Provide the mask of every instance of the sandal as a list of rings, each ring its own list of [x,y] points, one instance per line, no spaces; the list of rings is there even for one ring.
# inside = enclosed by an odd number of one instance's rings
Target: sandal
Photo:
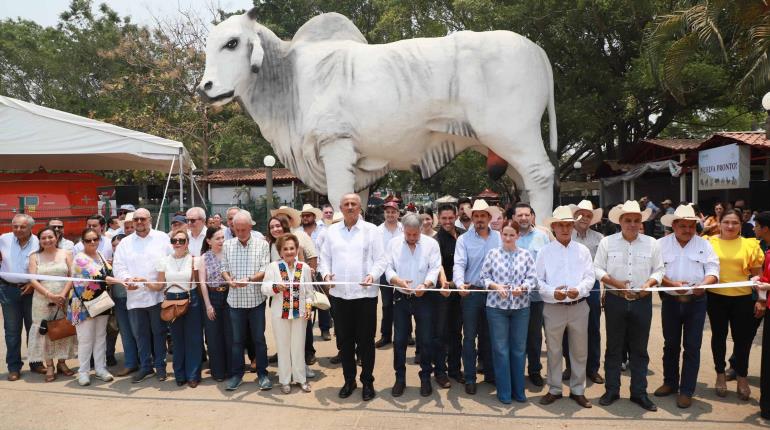
[[[723,373],[717,373],[717,379],[715,385],[715,389],[717,396],[722,397],[727,397],[726,375]]]
[[[743,377],[737,376],[737,393],[739,398],[744,401],[748,401],[750,398],[751,391],[749,386],[747,377]]]
[[[55,381],[56,377],[55,368],[52,366],[46,367],[45,382],[51,382]]]
[[[61,361],[57,363],[56,368],[58,372],[68,377],[74,376],[75,372],[70,369],[66,364],[65,362]]]

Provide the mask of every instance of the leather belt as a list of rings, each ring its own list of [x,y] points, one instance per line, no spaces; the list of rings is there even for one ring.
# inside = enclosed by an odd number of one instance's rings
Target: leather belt
[[[643,296],[644,291],[635,292],[631,293],[630,297],[626,295],[626,291],[622,291],[611,288],[607,288],[606,291],[609,293],[624,299],[628,301],[633,301],[645,298],[651,294],[648,291]]]
[[[587,300],[587,297],[584,297],[577,300],[566,302],[555,302],[555,304],[560,305],[567,306],[571,306],[576,305]]]
[[[211,291],[218,292],[226,292],[228,289],[228,287],[224,286],[219,286],[217,287],[209,287],[210,292]]]
[[[693,294],[687,295],[674,295],[666,293],[665,292],[662,296],[663,300],[668,300],[675,301],[679,303],[690,303],[696,300],[696,296],[692,295]]]

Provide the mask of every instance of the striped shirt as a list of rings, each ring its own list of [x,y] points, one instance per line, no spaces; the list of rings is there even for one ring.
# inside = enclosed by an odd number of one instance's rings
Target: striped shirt
[[[255,239],[253,235],[245,245],[241,244],[237,237],[224,241],[222,256],[222,271],[227,272],[233,281],[253,276],[257,273],[264,272],[270,261],[269,245],[265,240]],[[232,308],[250,308],[260,306],[266,299],[258,284],[250,283],[246,287],[230,288],[228,293],[227,302]]]

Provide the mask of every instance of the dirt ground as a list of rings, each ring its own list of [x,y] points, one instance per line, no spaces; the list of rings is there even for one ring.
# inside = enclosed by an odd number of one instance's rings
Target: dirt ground
[[[758,416],[761,328],[752,351],[749,373],[752,393],[750,402],[741,402],[735,393],[735,382],[728,383],[729,395],[719,399],[712,390],[715,378],[710,349],[710,332],[707,322],[703,343],[698,387],[691,409],[677,409],[675,397],[653,398],[660,410],[648,413],[628,400],[629,373],[625,371],[622,378],[621,400],[609,407],[598,406],[598,398],[605,392],[602,385],[589,385],[585,395],[595,403],[593,409],[582,409],[567,397],[545,408],[537,402],[547,389],[529,386],[527,390],[529,401],[525,404],[504,405],[497,402],[492,385],[480,384],[476,396],[466,395],[462,386],[453,381],[451,389],[440,389],[434,384],[434,395],[424,398],[419,396],[418,366],[413,364],[414,347],[407,352],[407,390],[402,398],[394,399],[389,395],[394,379],[391,346],[377,351],[375,372],[377,397],[370,402],[362,403],[360,387],[349,399],[338,399],[337,392],[343,381],[341,366],[328,363],[334,352],[334,341],[323,342],[315,329],[319,362],[313,367],[319,375],[312,381],[313,393],[302,393],[296,386],[290,395],[283,395],[278,387],[261,393],[254,382],[255,374],[246,373],[245,382],[236,392],[225,392],[223,383],[218,384],[206,374],[200,386],[195,389],[177,387],[172,378],[163,383],[150,379],[138,384],[131,384],[128,378],[118,378],[109,384],[94,379],[90,387],[79,387],[75,379],[60,376],[54,383],[44,383],[44,375],[30,374],[26,365],[20,382],[6,381],[5,346],[0,341],[0,429],[82,429],[87,427],[117,429],[203,429],[220,427],[270,429],[421,429],[510,428],[523,425],[538,428],[582,429],[607,428],[641,429],[658,428],[739,428],[764,427],[768,424]],[[660,302],[656,299],[649,346],[650,358],[649,395],[662,383],[662,334],[660,320]],[[268,320],[268,348],[274,352],[272,334]],[[275,367],[270,367],[272,380],[276,382]],[[73,368],[78,365],[75,359],[67,362]],[[170,357],[168,369],[171,376]]]

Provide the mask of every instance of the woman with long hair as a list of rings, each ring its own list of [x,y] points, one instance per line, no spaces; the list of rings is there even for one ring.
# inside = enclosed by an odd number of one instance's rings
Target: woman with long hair
[[[720,230],[720,226],[721,220],[725,211],[725,205],[721,202],[716,202],[714,206],[714,214],[707,217],[704,221],[704,227],[702,235],[707,236],[715,235],[719,234]]]
[[[229,306],[227,302],[228,285],[222,276],[222,250],[225,239],[223,229],[208,227],[201,251],[201,256],[198,260],[199,283],[206,310],[206,317],[204,321],[204,329],[207,341],[209,357],[209,365],[212,377],[219,383],[232,376],[229,367],[232,344],[232,334],[230,327]]]

